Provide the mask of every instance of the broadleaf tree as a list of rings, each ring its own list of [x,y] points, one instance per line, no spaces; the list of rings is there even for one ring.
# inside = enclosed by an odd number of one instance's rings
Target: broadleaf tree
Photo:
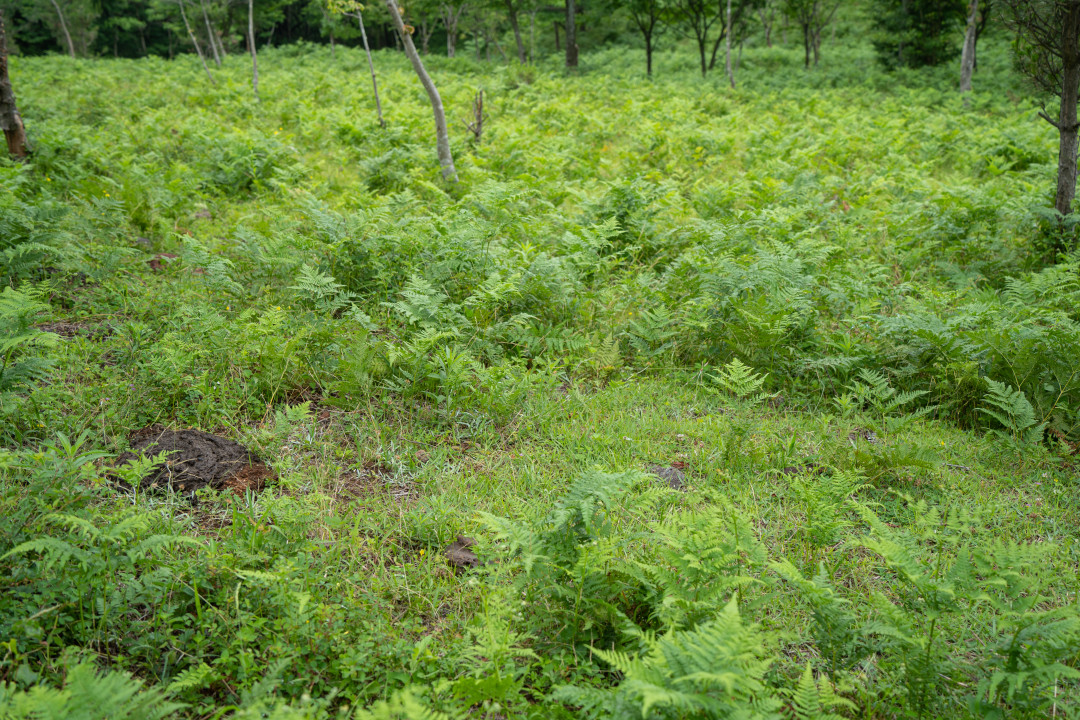
[[[1058,130],[1059,136],[1058,173],[1055,209],[1062,215],[1070,214],[1076,191],[1078,139],[1078,102],[1080,98],[1080,0],[1004,0],[1007,21],[1016,33],[1015,56],[1017,66],[1042,92],[1059,97],[1060,102],[1057,120],[1044,111],[1039,114]]]

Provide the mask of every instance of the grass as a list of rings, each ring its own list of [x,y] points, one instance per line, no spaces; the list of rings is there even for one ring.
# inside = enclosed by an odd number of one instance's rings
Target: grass
[[[1048,197],[1055,144],[996,46],[980,59],[980,89],[965,106],[942,71],[889,76],[872,69],[866,48],[829,50],[821,71],[797,73],[797,52],[748,49],[738,91],[695,78],[690,53],[662,53],[652,82],[624,49],[590,54],[582,74],[430,58],[451,117],[463,113],[480,85],[491,115],[481,144],[453,135],[460,185],[440,186],[422,93],[399,56],[377,55],[387,130],[377,128],[360,53],[297,47],[261,54],[261,102],[251,99],[244,65],[230,61],[211,88],[192,59],[129,62],[15,58],[13,80],[37,152],[27,166],[1,165],[4,274],[20,296],[1,315],[18,341],[11,356],[26,376],[1,375],[4,600],[0,602],[0,708],[19,717],[36,685],[86,693],[84,661],[129,674],[192,717],[422,716],[435,710],[456,717],[723,717],[716,685],[689,686],[646,651],[658,637],[692,647],[712,627],[733,649],[745,640],[768,664],[731,670],[758,716],[824,717],[833,690],[843,717],[1075,714],[1079,512],[1076,464],[1077,257],[1059,253],[1038,209]],[[155,422],[216,432],[246,444],[279,475],[264,493],[207,493],[196,505],[179,495],[118,491],[101,477],[132,431]],[[984,377],[1017,389],[1049,434],[1020,442],[992,433]],[[478,536],[483,568],[456,573],[441,553],[460,534]],[[821,568],[841,602],[822,601],[776,568],[784,558],[809,579]],[[764,379],[742,391],[714,380],[736,359]],[[688,477],[683,493],[646,474],[616,475],[676,463]],[[33,323],[71,323],[53,348],[41,344]],[[854,659],[844,666],[828,650],[841,645]]]

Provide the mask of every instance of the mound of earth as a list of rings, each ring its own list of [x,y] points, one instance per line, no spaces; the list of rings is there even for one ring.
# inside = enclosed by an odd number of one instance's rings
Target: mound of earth
[[[130,438],[132,449],[120,455],[115,462],[116,467],[139,458],[156,456],[161,453],[168,453],[166,461],[153,467],[140,481],[140,489],[169,488],[179,492],[192,493],[204,487],[230,490],[239,495],[249,489],[257,491],[263,488],[267,479],[272,479],[274,474],[254,453],[234,441],[199,430],[168,430],[156,425],[136,432]]]

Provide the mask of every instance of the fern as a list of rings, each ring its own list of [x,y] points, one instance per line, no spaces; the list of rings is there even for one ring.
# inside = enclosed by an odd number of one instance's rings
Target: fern
[[[348,306],[351,301],[349,295],[343,292],[343,286],[330,275],[320,272],[310,264],[304,264],[301,268],[295,285],[288,288],[296,291],[303,301],[311,303],[317,311],[327,314],[333,314]]]
[[[832,683],[825,678],[815,679],[811,666],[808,662],[796,687],[788,691],[791,703],[791,713],[794,720],[843,720],[843,716],[832,711],[837,709],[856,711],[857,705],[837,695]]]
[[[215,677],[213,669],[205,663],[201,662],[197,665],[193,665],[174,677],[167,687],[166,692],[170,695],[176,695],[185,691],[201,689]]]
[[[722,389],[740,399],[747,400],[752,404],[760,403],[770,396],[760,391],[769,375],[761,375],[755,372],[737,358],[733,358],[730,362],[721,369],[719,373],[710,375],[709,378]]]
[[[27,691],[16,690],[14,685],[0,686],[0,717],[12,720],[33,720],[46,717],[52,720],[84,720],[91,717],[115,720],[160,720],[172,716],[186,706],[166,701],[158,689],[143,690],[142,683],[123,672],[98,672],[91,662],[82,662],[69,669],[62,690],[38,685]]]
[[[1033,445],[1041,442],[1046,428],[1045,422],[1039,422],[1032,405],[1024,393],[1005,384],[986,377],[989,393],[984,399],[991,407],[978,408],[980,412],[992,418],[1001,424],[1006,430],[992,429],[991,433],[1019,448]]]
[[[609,717],[626,720],[650,717],[692,717],[715,718],[767,716],[779,709],[780,703],[768,690],[763,679],[771,663],[767,656],[767,638],[754,626],[744,624],[733,600],[723,608],[714,619],[691,630],[672,630],[661,636],[648,638],[645,653],[637,656],[613,650],[594,649],[594,653],[620,674],[621,680],[617,686],[605,692],[568,686],[559,687],[553,694],[554,699],[567,703],[609,709]]]

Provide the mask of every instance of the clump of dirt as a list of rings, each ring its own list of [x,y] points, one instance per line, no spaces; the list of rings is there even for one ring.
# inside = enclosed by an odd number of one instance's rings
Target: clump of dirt
[[[798,475],[802,474],[813,475],[820,475],[826,473],[826,468],[818,463],[811,461],[807,461],[800,464],[785,467],[779,471],[783,475]]]
[[[476,546],[476,540],[468,536],[458,535],[456,541],[448,546],[444,552],[444,554],[452,567],[456,570],[463,570],[477,567],[481,564],[477,554],[468,548]]]
[[[94,325],[75,322],[54,322],[39,324],[35,327],[45,332],[53,333],[67,339],[82,337],[96,341],[104,339],[111,335],[113,331],[112,327],[105,325]]]
[[[663,480],[673,489],[682,491],[686,488],[686,476],[683,470],[674,465],[666,467],[658,465],[654,465],[647,468],[648,472]],[[677,463],[684,466],[686,463]]]
[[[261,491],[268,480],[276,476],[251,450],[231,440],[199,430],[168,430],[156,425],[135,432],[130,438],[132,449],[117,458],[115,465],[119,466],[139,458],[168,453],[166,461],[153,467],[140,481],[140,489],[168,488],[190,494],[204,487],[227,490],[242,496],[246,490]]]

